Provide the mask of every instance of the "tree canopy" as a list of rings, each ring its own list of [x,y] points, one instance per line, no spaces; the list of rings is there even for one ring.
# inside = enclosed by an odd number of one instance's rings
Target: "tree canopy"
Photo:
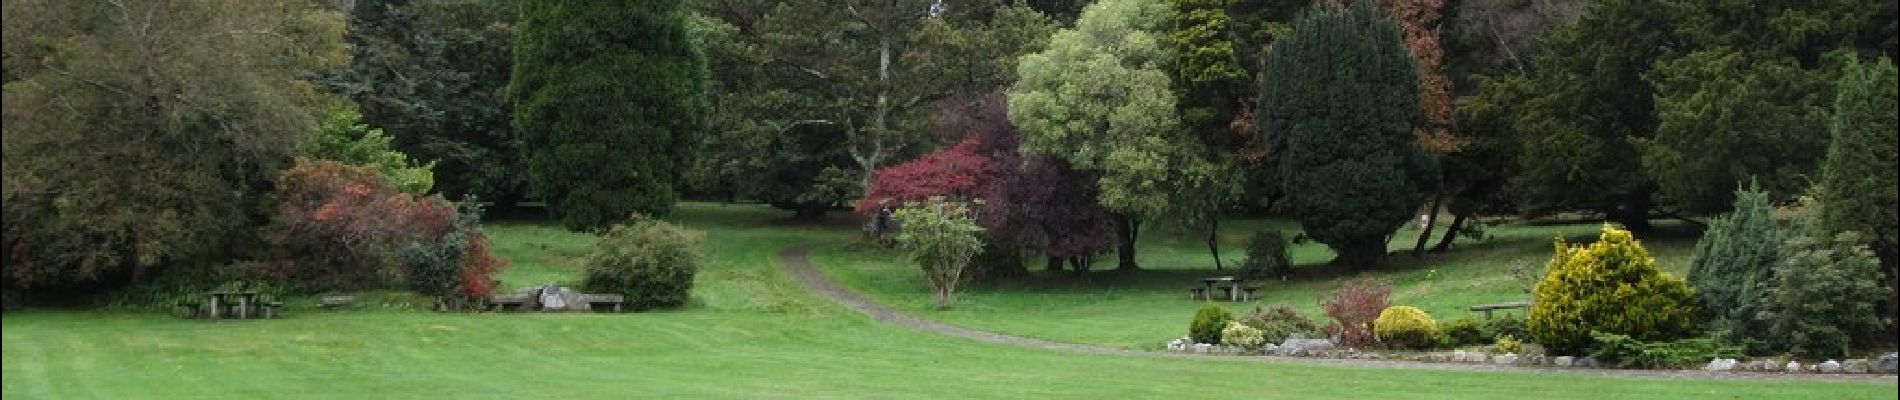
[[[597,2],[533,1],[520,3],[520,32],[517,40],[512,88],[516,104],[513,125],[526,150],[530,186],[571,229],[601,229],[634,213],[660,217],[672,211],[683,169],[690,164],[709,112],[706,62],[690,38],[686,10],[679,0],[633,2]]]

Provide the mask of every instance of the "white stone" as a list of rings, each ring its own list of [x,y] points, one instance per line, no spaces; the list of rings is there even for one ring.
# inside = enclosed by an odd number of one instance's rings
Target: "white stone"
[[[1569,356],[1560,356],[1552,359],[1553,364],[1558,367],[1571,367],[1575,365],[1575,357]]]
[[[1207,354],[1213,345],[1202,343],[1193,344],[1194,352],[1200,354]]]
[[[1792,373],[1798,373],[1803,372],[1802,364],[1797,361],[1792,360],[1785,364],[1783,369],[1785,372]]]
[[[1841,372],[1843,368],[1841,363],[1835,360],[1829,359],[1822,363],[1818,367],[1818,371],[1824,373],[1837,373]]]
[[[1722,358],[1715,358],[1702,369],[1709,371],[1731,371],[1735,369],[1738,363],[1738,361],[1734,359]]]

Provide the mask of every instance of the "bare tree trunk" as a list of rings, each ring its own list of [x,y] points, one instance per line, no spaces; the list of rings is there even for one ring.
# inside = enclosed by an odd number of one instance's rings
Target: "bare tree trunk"
[[[1219,219],[1218,213],[1210,213],[1209,220],[1209,229],[1207,239],[1207,244],[1214,261],[1217,270],[1222,270],[1223,267],[1218,246]]]
[[[1434,195],[1433,199],[1426,215],[1426,224],[1422,229],[1416,241],[1412,254],[1414,258],[1422,257],[1436,222],[1439,209],[1445,197],[1441,195]],[[1450,235],[1449,231],[1446,235]]]
[[[1435,253],[1442,253],[1448,251],[1467,219],[1467,216],[1463,214],[1454,214],[1454,218],[1446,233],[1439,242],[1431,251]]]

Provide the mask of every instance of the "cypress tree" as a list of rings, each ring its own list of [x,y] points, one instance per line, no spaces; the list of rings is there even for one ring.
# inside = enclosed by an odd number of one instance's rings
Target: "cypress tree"
[[[1429,159],[1414,145],[1412,133],[1419,118],[1417,73],[1414,62],[1404,48],[1398,26],[1381,16],[1364,1],[1350,8],[1318,7],[1305,13],[1296,23],[1291,35],[1276,43],[1268,56],[1259,114],[1271,160],[1276,160],[1277,179],[1306,232],[1339,253],[1333,263],[1361,267],[1376,266],[1384,263],[1387,237],[1409,218],[1433,182]]]
[[[1900,210],[1895,209],[1900,203],[1900,136],[1900,117],[1894,114],[1900,97],[1895,64],[1881,57],[1876,64],[1849,64],[1839,82],[1830,128],[1833,138],[1822,167],[1821,227],[1830,232],[1858,231],[1867,239],[1880,259],[1886,284],[1893,294],[1900,294],[1900,270],[1896,270],[1896,243],[1900,241]],[[1900,315],[1900,298],[1889,297],[1886,310],[1889,319]]]
[[[512,86],[516,105],[513,127],[526,150],[530,188],[573,230],[602,228],[635,212],[656,217],[668,214],[677,198],[676,185],[694,153],[690,147],[704,128],[708,109],[706,62],[690,41],[685,11],[680,0],[596,1],[534,0],[521,2]]]

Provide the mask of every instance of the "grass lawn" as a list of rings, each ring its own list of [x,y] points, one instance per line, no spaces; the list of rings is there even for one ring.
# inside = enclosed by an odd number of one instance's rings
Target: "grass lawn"
[[[835,242],[814,250],[814,259],[834,277],[850,287],[893,307],[948,323],[1051,340],[1139,349],[1159,349],[1169,340],[1184,336],[1194,311],[1204,303],[1187,299],[1188,288],[1198,286],[1202,276],[1234,275],[1235,271],[1216,271],[1202,235],[1163,227],[1144,234],[1138,260],[1144,270],[1131,274],[1114,272],[1114,257],[1103,257],[1087,276],[1039,271],[1040,262],[1031,266],[1034,273],[1028,280],[970,285],[951,310],[936,311],[927,285],[918,268],[903,263],[899,252],[856,243]],[[1549,224],[1512,223],[1489,227],[1486,240],[1474,242],[1462,239],[1452,252],[1414,259],[1408,255],[1393,256],[1393,265],[1377,271],[1350,273],[1323,265],[1333,254],[1317,241],[1293,246],[1290,251],[1300,271],[1294,280],[1264,282],[1259,301],[1244,303],[1217,302],[1239,316],[1259,305],[1285,303],[1324,323],[1317,300],[1343,280],[1363,274],[1379,275],[1393,282],[1392,304],[1418,306],[1442,321],[1463,317],[1483,318],[1467,309],[1472,305],[1529,299],[1526,283],[1514,277],[1511,266],[1520,263],[1540,272],[1552,251],[1552,239],[1562,235],[1572,243],[1594,241],[1601,223]],[[1674,224],[1665,224],[1659,239],[1643,241],[1660,263],[1680,277],[1685,273],[1695,239]],[[1288,221],[1241,220],[1222,224],[1223,259],[1244,259],[1244,242],[1251,231],[1277,228],[1291,237],[1299,228]],[[1417,229],[1402,229],[1391,248],[1409,250]]]
[[[853,225],[799,226],[774,223],[775,213],[760,207],[687,204],[677,218],[708,233],[709,262],[697,279],[693,302],[683,310],[632,314],[536,314],[438,313],[369,307],[352,311],[293,310],[290,319],[209,323],[150,313],[52,310],[8,313],[0,317],[4,337],[0,387],[7,398],[827,398],[1171,398],[1202,396],[1237,396],[1259,398],[1413,398],[1518,399],[1531,392],[1550,399],[1751,398],[1892,399],[1893,385],[1800,382],[1684,381],[1565,375],[1364,369],[1222,360],[1091,355],[994,345],[937,336],[875,322],[810,295],[784,277],[772,262],[777,248],[795,243],[820,246],[832,260],[870,258],[874,251],[846,251],[830,243],[851,242]],[[511,286],[573,280],[577,260],[592,239],[541,224],[515,223],[491,227],[499,251],[516,265],[501,277]]]

